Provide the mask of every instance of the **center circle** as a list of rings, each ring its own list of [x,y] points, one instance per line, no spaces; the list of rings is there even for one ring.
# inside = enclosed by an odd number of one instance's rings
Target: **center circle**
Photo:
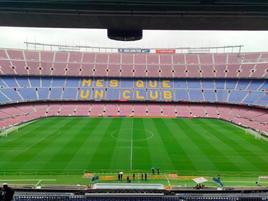
[[[111,137],[112,137],[117,140],[120,141],[128,142],[133,141],[133,142],[138,141],[145,141],[151,139],[154,135],[155,134],[151,131],[146,129],[135,129],[137,128],[130,129],[124,128],[126,129],[117,129],[111,132]],[[143,132],[143,136],[140,136],[139,133],[140,133]],[[120,136],[116,135],[120,132]],[[131,133],[132,132],[134,133]]]

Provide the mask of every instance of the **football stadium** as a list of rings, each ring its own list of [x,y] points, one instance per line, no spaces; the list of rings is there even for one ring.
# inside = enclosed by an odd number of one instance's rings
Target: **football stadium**
[[[268,127],[267,99],[268,53],[263,52],[253,53],[238,52],[234,53],[178,53],[176,49],[165,50],[157,49],[135,50],[137,53],[129,53],[132,49],[118,49],[118,52],[106,53],[106,48],[99,52],[40,51],[9,49],[1,49],[1,119],[0,124],[2,129],[0,141],[2,158],[0,165],[2,180],[22,184],[51,184],[88,185],[92,175],[100,177],[99,182],[117,182],[117,174],[122,171],[132,178],[134,173],[138,183],[141,179],[141,174],[148,173],[148,181],[163,184],[167,187],[174,185],[194,186],[193,178],[204,177],[209,181],[207,185],[217,187],[212,179],[220,175],[225,186],[255,186],[257,181],[268,174],[268,143],[267,139]],[[263,185],[268,185],[267,180],[263,179],[259,181]]]
[[[261,0],[254,3],[241,0],[159,1],[104,1],[17,1],[7,0],[0,3],[0,191],[0,201],[176,201],[268,201],[268,53],[267,44],[263,44],[256,38],[244,37],[249,30],[266,30],[268,3]],[[61,30],[61,38],[77,33],[76,40],[82,40],[81,30],[72,28],[107,29],[108,46],[85,44],[74,45],[53,42],[56,32],[52,28],[70,28]],[[168,40],[163,38],[163,47],[150,46],[146,40],[141,47],[132,42],[143,38],[143,30],[166,30],[187,30],[188,36],[187,46],[176,46],[179,37],[172,38],[172,34],[167,33]],[[198,46],[199,31],[193,39],[189,30],[229,30],[225,32],[213,32],[204,37],[208,44],[213,44],[212,34],[227,34],[217,43],[225,45]],[[21,27],[34,31],[31,27],[44,27],[34,33],[45,31],[49,40],[42,42],[42,37],[32,40],[31,36],[21,43],[23,35],[19,36]],[[3,26],[20,27],[16,32],[5,35]],[[234,30],[248,30],[237,37],[228,34]],[[98,43],[99,37],[91,38],[92,44]],[[112,43],[110,39],[124,42]],[[238,44],[241,40],[247,44]]]

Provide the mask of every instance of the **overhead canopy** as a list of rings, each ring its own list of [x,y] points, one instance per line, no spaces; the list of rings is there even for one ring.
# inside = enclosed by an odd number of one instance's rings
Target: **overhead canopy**
[[[0,3],[0,26],[16,26],[41,27],[87,28],[122,29],[152,29],[175,30],[268,30],[268,4],[266,0],[97,0],[93,1],[87,0],[56,0],[52,1],[42,0],[2,0]]]

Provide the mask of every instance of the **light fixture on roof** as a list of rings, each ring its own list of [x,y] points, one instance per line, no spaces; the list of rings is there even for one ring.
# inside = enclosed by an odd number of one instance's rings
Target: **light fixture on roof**
[[[112,29],[108,29],[107,32],[108,38],[113,40],[124,41],[134,41],[142,39],[143,33],[143,31],[138,29],[139,30],[132,29],[134,30],[128,30]]]

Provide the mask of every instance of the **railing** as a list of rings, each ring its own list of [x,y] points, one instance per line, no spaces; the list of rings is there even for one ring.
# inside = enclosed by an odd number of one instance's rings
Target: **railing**
[[[169,51],[172,53],[235,53],[240,54],[242,49],[243,45],[226,46],[210,47],[198,47],[194,48],[190,47],[185,47],[163,48],[142,48],[132,47],[128,48],[122,47],[124,48],[110,47],[99,47],[80,45],[64,45],[44,43],[32,42],[24,42],[25,45],[27,50],[34,50],[55,51],[65,51],[86,52],[93,52],[114,53],[119,53],[117,52],[126,53],[159,53],[162,51]]]

